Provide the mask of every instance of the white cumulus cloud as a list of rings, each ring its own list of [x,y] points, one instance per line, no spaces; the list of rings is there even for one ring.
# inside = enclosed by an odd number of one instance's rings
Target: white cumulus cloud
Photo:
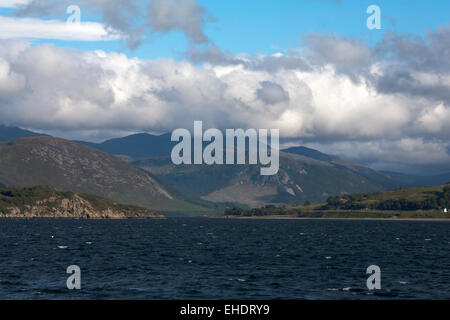
[[[225,60],[216,59],[202,65],[168,59],[147,60],[128,57],[124,54],[59,48],[49,45],[28,45],[24,42],[0,40],[0,119],[5,123],[48,132],[58,132],[68,138],[110,137],[143,131],[166,132],[178,128],[191,128],[194,120],[203,120],[206,127],[227,128],[255,128],[280,129],[281,137],[298,139],[311,145],[323,146],[325,151],[350,155],[356,159],[408,164],[414,162],[431,165],[449,163],[448,151],[450,132],[448,128],[449,112],[449,101],[446,94],[449,90],[448,78],[450,71],[444,68],[435,69],[435,61],[430,58],[425,66],[414,65],[414,70],[405,66],[404,59],[394,60],[366,56],[370,51],[361,48],[362,44],[344,39],[346,51],[354,45],[360,58],[357,69],[348,69],[347,53],[340,59],[312,58],[311,53],[318,49],[313,45],[304,55],[259,57],[226,56]],[[415,82],[415,87],[402,86],[402,80]],[[340,40],[332,36],[328,48]],[[434,52],[433,46],[429,45],[424,52]],[[432,59],[441,59],[433,54]]]

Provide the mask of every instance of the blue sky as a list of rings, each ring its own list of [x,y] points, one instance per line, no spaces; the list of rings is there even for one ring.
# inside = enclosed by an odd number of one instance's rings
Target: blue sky
[[[217,25],[210,24],[207,31],[220,47],[228,49],[235,53],[243,52],[258,53],[270,53],[276,51],[273,46],[283,49],[297,47],[303,34],[311,32],[334,33],[341,36],[358,38],[376,42],[382,36],[383,32],[392,30],[402,33],[412,33],[421,34],[428,29],[432,30],[441,25],[447,23],[450,10],[450,1],[432,1],[433,5],[426,1],[409,1],[399,0],[377,1],[345,0],[338,2],[330,0],[290,0],[272,1],[268,0],[258,1],[257,5],[252,1],[240,1],[236,0],[222,1],[203,0],[202,2],[218,20]],[[366,26],[366,20],[368,16],[366,12],[367,6],[377,4],[381,9],[383,30],[368,30]],[[395,26],[392,25],[392,19],[395,19]]]
[[[241,53],[256,54],[271,54],[297,48],[302,42],[302,35],[313,32],[334,33],[340,36],[366,40],[371,45],[380,40],[385,32],[393,31],[398,33],[423,35],[428,31],[435,31],[437,27],[447,24],[450,10],[450,1],[444,0],[425,1],[421,0],[310,0],[267,0],[253,1],[231,0],[224,1],[212,0],[199,0],[201,4],[215,20],[205,23],[205,34],[218,46],[235,54]],[[85,42],[81,41],[35,40],[35,43],[51,42],[58,46],[66,46],[86,50],[102,49],[108,52],[119,51],[131,56],[149,59],[164,57],[178,59],[183,59],[188,43],[182,32],[174,31],[167,34],[148,34],[142,46],[132,52],[120,41]],[[381,8],[382,30],[369,30],[366,26],[367,15],[366,8],[374,3]],[[100,21],[98,17],[88,14],[82,9],[82,21]],[[2,9],[2,16],[11,16],[11,9]],[[59,20],[65,20],[67,15],[50,17]]]

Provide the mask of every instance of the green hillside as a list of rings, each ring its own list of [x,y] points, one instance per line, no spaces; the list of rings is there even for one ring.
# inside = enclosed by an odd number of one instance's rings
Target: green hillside
[[[400,189],[382,193],[382,192],[367,194],[362,194],[346,195],[339,197],[331,197],[327,199],[327,203],[323,207],[323,209],[334,210],[334,209],[347,210],[399,210],[404,211],[427,210],[438,210],[441,208],[450,208],[450,184],[441,186],[425,187],[418,187],[406,189]]]
[[[317,217],[340,218],[362,217],[371,218],[450,218],[450,214],[443,211],[444,208],[450,208],[450,184],[430,187],[420,187],[383,192],[355,194],[350,194],[330,197],[324,202],[316,204],[307,204],[299,206],[277,206],[269,205],[262,208],[256,208],[249,210],[236,207],[226,209],[224,214],[232,216],[275,216],[298,217]]]
[[[136,205],[163,212],[180,212],[197,214],[205,212],[211,212],[211,209],[200,204],[191,202],[172,193],[152,175],[111,155],[67,140],[48,137],[29,137],[15,140],[9,143],[0,143],[0,180],[2,184],[11,187],[30,187],[38,185],[48,185],[62,191],[68,190],[79,193],[87,193],[112,199],[122,203]]]

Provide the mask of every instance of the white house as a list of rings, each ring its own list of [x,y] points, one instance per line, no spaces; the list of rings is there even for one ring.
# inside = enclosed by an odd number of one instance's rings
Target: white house
[[[445,209],[444,207],[443,212],[443,213],[447,213],[448,212],[446,207]]]

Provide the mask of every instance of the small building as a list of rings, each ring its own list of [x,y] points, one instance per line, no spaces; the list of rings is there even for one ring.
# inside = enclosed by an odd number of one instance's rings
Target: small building
[[[443,212],[443,213],[447,213],[448,212],[446,207],[445,209],[444,207]]]

